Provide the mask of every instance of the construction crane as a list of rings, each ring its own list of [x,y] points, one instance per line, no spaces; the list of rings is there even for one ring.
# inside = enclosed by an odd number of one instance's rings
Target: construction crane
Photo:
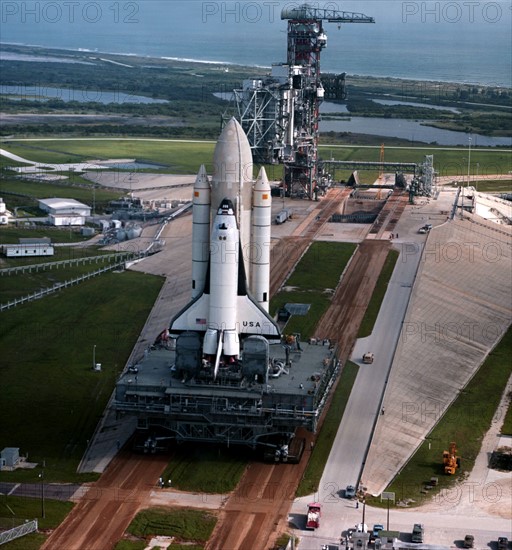
[[[456,442],[451,442],[448,451],[443,451],[443,458],[444,470],[445,474],[454,475],[456,471],[460,466],[460,458],[457,454]]]
[[[241,89],[233,90],[237,111],[237,117],[248,137],[255,162],[260,163],[284,164],[285,191],[287,195],[314,198],[328,179],[318,172],[318,142],[319,108],[325,93],[320,74],[320,53],[327,43],[327,37],[322,28],[322,21],[337,23],[374,23],[374,19],[363,14],[316,8],[308,4],[297,7],[282,9],[281,20],[288,20],[287,41],[287,58],[285,63],[274,64],[270,75],[259,80],[250,79],[243,81]],[[337,88],[344,87],[345,76],[343,72],[331,79],[329,90],[334,87],[336,96],[342,96]]]
[[[297,7],[282,9],[281,20],[288,20],[287,61],[293,88],[293,100],[287,114],[293,126],[287,134],[289,138],[285,146],[288,152],[284,159],[285,171],[285,185],[288,194],[293,194],[297,189],[301,190],[310,198],[314,196],[314,191],[320,183],[318,171],[318,159],[319,109],[324,96],[324,90],[321,82],[320,63],[320,53],[327,44],[327,37],[322,28],[322,21],[337,23],[339,29],[342,23],[375,23],[374,18],[358,13],[316,8],[308,4]]]

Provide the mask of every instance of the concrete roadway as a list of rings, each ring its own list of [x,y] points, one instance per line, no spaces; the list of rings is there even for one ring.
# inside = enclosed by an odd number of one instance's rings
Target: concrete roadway
[[[367,451],[370,443],[375,423],[381,410],[381,402],[398,339],[410,296],[412,287],[421,255],[422,244],[416,243],[412,246],[402,243],[401,252],[391,279],[376,323],[372,334],[368,337],[357,341],[351,359],[358,364],[360,368],[341,423],[337,433],[329,459],[321,479],[319,497],[321,501],[334,493],[340,494],[349,483],[357,487]],[[374,364],[362,364],[362,357],[365,352],[376,350]]]

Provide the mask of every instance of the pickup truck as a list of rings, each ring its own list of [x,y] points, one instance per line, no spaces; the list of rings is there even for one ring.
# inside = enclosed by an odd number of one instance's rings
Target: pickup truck
[[[412,542],[417,543],[422,543],[423,541],[424,532],[424,528],[422,524],[414,524],[412,534],[412,539],[411,537]]]
[[[320,524],[321,510],[321,504],[316,502],[308,504],[307,516],[306,529],[311,529],[313,530],[319,528]]]

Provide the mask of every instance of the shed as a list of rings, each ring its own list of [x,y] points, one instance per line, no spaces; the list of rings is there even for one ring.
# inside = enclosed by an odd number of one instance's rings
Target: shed
[[[9,447],[5,447],[0,453],[0,470],[6,469],[7,470],[14,469],[18,464],[20,460],[19,448]]]

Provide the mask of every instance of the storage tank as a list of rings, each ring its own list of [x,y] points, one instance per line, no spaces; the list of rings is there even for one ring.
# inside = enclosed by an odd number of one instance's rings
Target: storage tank
[[[126,228],[126,238],[130,240],[139,237],[142,233],[142,227],[139,225],[135,224],[130,226]]]

